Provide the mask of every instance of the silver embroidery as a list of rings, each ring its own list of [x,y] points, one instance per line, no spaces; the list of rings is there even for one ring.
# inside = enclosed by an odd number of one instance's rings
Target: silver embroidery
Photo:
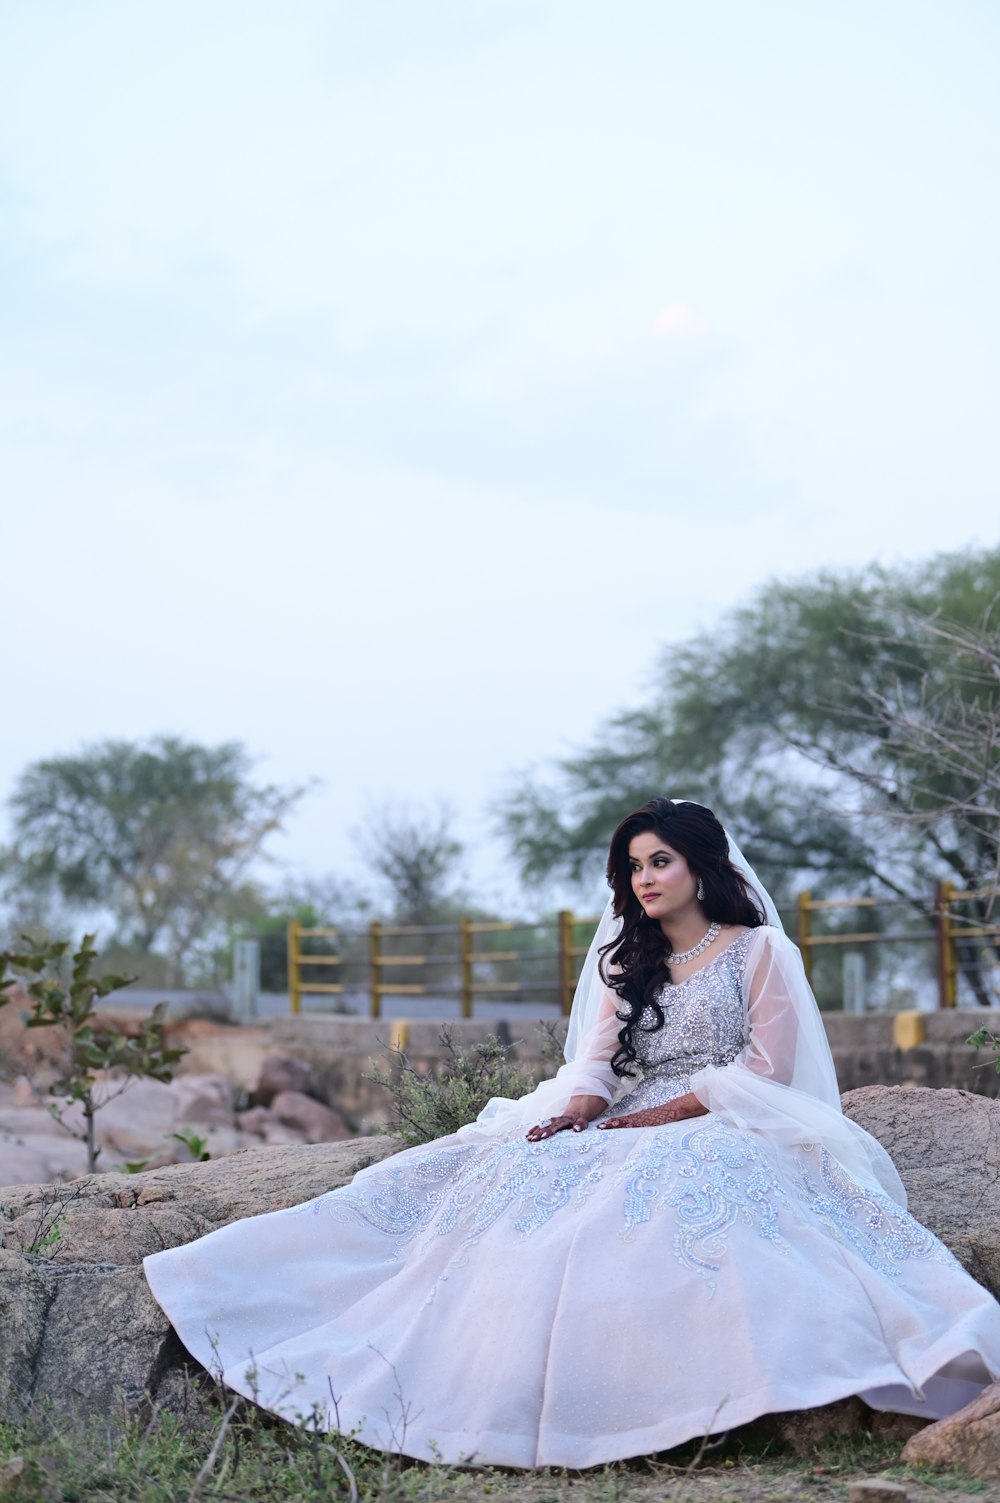
[[[686,980],[663,985],[657,999],[664,1013],[664,1027],[651,1032],[641,1026],[655,1021],[655,1014],[648,1007],[633,1034],[642,1079],[601,1117],[617,1116],[659,1106],[689,1091],[691,1077],[704,1066],[730,1064],[746,1046],[746,1021],[741,982],[751,931],[747,931],[711,962]]]
[[[360,1220],[390,1240],[400,1258],[420,1240],[454,1236],[457,1245],[427,1295],[431,1300],[441,1281],[466,1264],[470,1249],[502,1218],[509,1217],[519,1238],[527,1240],[557,1214],[581,1205],[604,1178],[611,1140],[594,1129],[578,1134],[562,1133],[540,1143],[528,1143],[520,1132],[478,1144],[452,1142],[386,1165],[310,1205],[311,1213]],[[759,1137],[708,1117],[637,1131],[615,1183],[621,1188],[622,1237],[628,1239],[662,1212],[673,1214],[675,1258],[714,1288],[733,1226],[741,1223],[758,1231],[780,1254],[788,1251],[777,1222],[786,1194]],[[741,976],[750,937],[747,933],[695,976],[663,988],[664,1028],[635,1036],[643,1080],[604,1117],[662,1104],[689,1090],[691,1076],[705,1065],[731,1063],[746,1043]],[[847,1176],[826,1150],[811,1144],[802,1178],[809,1209],[874,1268],[893,1277],[904,1258],[956,1262],[935,1237],[888,1199],[864,1190]]]
[[[807,1162],[802,1176],[810,1210],[819,1217],[838,1240],[858,1253],[873,1270],[892,1277],[899,1277],[899,1264],[912,1258],[960,1267],[950,1251],[927,1229],[920,1224],[887,1195],[866,1189],[851,1177],[825,1148],[813,1145],[803,1151],[818,1158],[818,1183],[811,1173]]]
[[[520,1133],[483,1145],[453,1145],[394,1170],[390,1168],[355,1187],[335,1192],[325,1200],[328,1211],[338,1219],[357,1218],[395,1241],[397,1257],[418,1234],[442,1236],[463,1232],[462,1250],[466,1250],[506,1213],[515,1212],[514,1228],[525,1238],[547,1223],[557,1211],[573,1203],[580,1204],[602,1177],[610,1140],[593,1130],[583,1134],[565,1133],[539,1143],[528,1143]]]
[[[777,1174],[752,1136],[713,1119],[679,1133],[675,1124],[646,1134],[639,1150],[631,1155],[623,1173],[625,1190],[623,1239],[631,1241],[636,1228],[651,1221],[654,1211],[668,1206],[675,1212],[678,1223],[674,1238],[674,1253],[680,1263],[706,1280],[713,1295],[722,1257],[727,1249],[727,1231],[739,1221],[754,1228],[782,1254],[788,1250],[778,1228],[778,1207],[786,1198]]]
[[[451,1201],[460,1205],[464,1190],[466,1202],[475,1194],[474,1185],[468,1187],[465,1182],[476,1174],[476,1149],[471,1145],[450,1145],[445,1149],[427,1151],[401,1166],[390,1163],[375,1174],[313,1202],[312,1208],[315,1213],[326,1211],[337,1219],[359,1218],[377,1231],[396,1241],[396,1255],[400,1256],[407,1242]]]

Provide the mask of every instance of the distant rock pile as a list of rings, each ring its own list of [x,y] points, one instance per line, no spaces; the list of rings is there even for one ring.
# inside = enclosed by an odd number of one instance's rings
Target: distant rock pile
[[[179,1136],[197,1135],[212,1159],[263,1144],[273,1146],[340,1141],[352,1135],[342,1115],[311,1095],[311,1068],[300,1060],[281,1055],[265,1057],[256,1083],[248,1094],[220,1074],[178,1074],[168,1085],[148,1078],[124,1082],[109,1079],[99,1084],[97,1096],[105,1102],[96,1117],[101,1169],[119,1169],[130,1163],[153,1168],[191,1160],[192,1153]],[[0,1058],[6,1079],[0,1077],[0,1186],[66,1181],[87,1170],[84,1144],[71,1134],[83,1126],[80,1109],[49,1093],[63,1062],[63,1042],[57,1029],[26,1029],[15,1004],[0,1008]],[[52,1116],[53,1105],[64,1114],[65,1127]]]

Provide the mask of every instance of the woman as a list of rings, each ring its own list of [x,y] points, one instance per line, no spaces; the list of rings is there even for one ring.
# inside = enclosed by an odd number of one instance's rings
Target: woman
[[[584,967],[571,1018],[565,1067],[520,1102],[493,1101],[469,1128],[366,1169],[349,1185],[299,1207],[241,1222],[145,1261],[151,1288],[191,1352],[230,1386],[286,1417],[355,1431],[365,1443],[425,1459],[524,1466],[586,1466],[660,1450],[771,1412],[808,1408],[859,1392],[872,1406],[937,1417],[961,1407],[1000,1371],[1000,1308],[935,1238],[907,1215],[901,1182],[881,1146],[842,1116],[826,1037],[795,947],[782,934],[772,902],[708,808],[658,798],[628,817],[613,835],[607,871],[613,895]]]

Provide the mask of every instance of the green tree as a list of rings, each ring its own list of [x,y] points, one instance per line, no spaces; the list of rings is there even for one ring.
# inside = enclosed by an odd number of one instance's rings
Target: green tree
[[[305,790],[254,784],[250,778],[251,758],[238,742],[209,747],[162,735],[142,744],[110,740],[83,749],[78,755],[46,759],[30,765],[20,777],[10,800],[14,838],[0,865],[7,884],[43,896],[54,893],[74,909],[107,909],[114,917],[117,944],[140,955],[161,953],[168,961],[167,984],[177,984],[193,954],[239,905],[250,885],[248,872],[268,839]]]
[[[713,631],[664,649],[652,702],[616,714],[581,753],[560,763],[549,782],[525,779],[502,802],[498,816],[523,875],[533,881],[555,873],[578,880],[600,869],[611,830],[625,811],[657,793],[695,798],[710,805],[725,820],[779,899],[808,884],[827,895],[872,893],[905,897],[928,894],[935,876],[974,886],[993,865],[996,855],[981,820],[956,817],[967,775],[959,767],[932,763],[925,747],[901,739],[878,713],[879,706],[919,717],[930,704],[946,705],[945,692],[997,708],[1000,681],[971,685],[954,643],[916,630],[915,621],[946,620],[960,630],[975,629],[1000,591],[1000,549],[944,555],[912,569],[872,569],[772,584],[726,615]]]
[[[880,741],[881,755],[854,771],[856,777],[883,800],[889,815],[901,824],[922,829],[925,838],[938,840],[942,826],[955,842],[962,838],[970,848],[972,863],[954,870],[964,881],[996,881],[1000,867],[1000,631],[994,623],[997,611],[992,607],[979,625],[971,627],[940,617],[906,611],[903,617],[909,641],[918,644],[926,664],[914,691],[898,680],[864,691],[868,709],[867,728]]]

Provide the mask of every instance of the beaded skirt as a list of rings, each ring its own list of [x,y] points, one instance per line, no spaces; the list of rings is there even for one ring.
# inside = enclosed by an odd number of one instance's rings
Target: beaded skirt
[[[588,1466],[665,1449],[771,1412],[808,1408],[859,1392],[872,1406],[938,1417],[969,1401],[1000,1371],[1000,1308],[935,1237],[887,1197],[859,1186],[821,1146],[790,1149],[710,1115],[662,1127],[560,1134],[537,1144],[516,1135],[449,1138],[405,1152],[359,1173],[352,1184],[297,1207],[240,1222],[145,1260],[150,1286],[190,1352],[230,1387],[294,1422],[351,1431],[371,1446],[429,1460],[517,1466]],[[613,1113],[659,1104],[687,1091],[691,1075],[705,1063],[726,1064],[743,1048],[744,1013],[739,983],[746,936],[689,979],[664,989],[664,1027],[636,1036],[643,1076]]]

